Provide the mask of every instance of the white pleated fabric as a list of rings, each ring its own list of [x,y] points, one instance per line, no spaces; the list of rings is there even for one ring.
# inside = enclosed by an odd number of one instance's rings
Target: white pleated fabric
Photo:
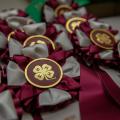
[[[90,45],[91,43],[90,39],[84,34],[86,33],[84,33],[80,30],[76,29],[76,35],[79,41],[79,45],[82,47],[86,47]]]
[[[8,9],[0,11],[0,19],[3,19],[4,20],[11,16],[16,16],[18,13],[18,9]]]
[[[34,120],[32,116],[30,116],[32,115],[28,113],[24,113],[21,120]]]
[[[6,48],[7,43],[7,39],[3,33],[1,31],[0,33],[0,48],[2,49]]]
[[[80,65],[77,61],[72,55],[71,57],[67,58],[65,63],[62,68],[65,75],[69,76],[70,77],[76,77],[80,76]]]
[[[48,48],[46,44],[36,44],[33,46],[26,47],[22,49],[22,54],[25,56],[35,59],[40,58],[44,58],[48,57],[49,53]]]
[[[12,17],[8,17],[6,20],[8,24],[11,28],[16,29],[23,27],[25,25],[34,23],[35,22],[31,19],[27,17],[13,16]]]
[[[68,50],[72,50],[73,48],[72,44],[69,38],[68,37],[67,33],[63,32],[59,34],[56,39],[56,44],[57,42],[60,46],[61,44],[62,49],[66,51]]]
[[[15,55],[21,55],[22,53],[22,44],[16,40],[12,38],[11,38],[8,43],[8,45],[10,57],[13,57]]]
[[[55,14],[53,8],[52,8],[47,5],[46,6],[45,4],[44,9],[43,11],[46,22],[50,23],[51,22],[54,20],[55,16]]]
[[[77,102],[75,102],[64,108],[53,112],[42,113],[41,115],[43,120],[81,120],[79,106],[79,102],[75,101]]]
[[[81,7],[81,8],[76,9],[78,10],[74,10],[67,12],[66,12],[63,14],[66,20],[70,18],[78,16],[79,17],[83,16],[87,14],[87,11],[85,7]]]
[[[56,105],[71,99],[72,98],[70,94],[67,92],[66,91],[54,88],[51,88],[47,90],[39,95],[39,105],[44,106],[51,106]]]
[[[105,23],[101,21],[102,22],[94,21],[89,21],[89,23],[92,29],[97,29],[98,28],[103,29],[107,29],[111,26],[110,25]]]
[[[26,83],[26,78],[25,77],[24,70],[23,72],[20,68],[15,62],[9,61],[7,68],[7,75],[8,85],[11,86],[20,86]]]
[[[44,23],[36,23],[34,24],[24,25],[22,28],[22,29],[26,34],[31,35],[36,35],[41,34],[39,35],[44,35],[46,31],[46,24]]]
[[[5,92],[4,90],[1,94],[0,92],[0,120],[18,120],[18,119],[14,105],[11,94],[7,89]]]
[[[65,32],[67,33],[67,32],[64,26],[60,24],[53,24],[57,31],[58,32],[62,32],[60,31]]]

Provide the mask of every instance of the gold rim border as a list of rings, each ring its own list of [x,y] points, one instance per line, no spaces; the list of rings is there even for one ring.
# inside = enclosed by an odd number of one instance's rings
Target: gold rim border
[[[96,42],[93,38],[92,35],[94,32],[99,30],[104,32],[108,34],[112,37],[114,38],[114,42],[116,42],[115,39],[114,35],[110,33],[110,32],[105,29],[93,29],[90,33],[90,40],[96,45],[101,48],[109,50],[114,48],[112,47],[105,47],[97,43]]]
[[[82,21],[80,22],[84,22],[88,21],[84,18],[80,17],[74,17],[69,19],[68,19],[66,23],[66,28],[69,33],[73,33],[74,32],[70,29],[69,24],[74,21],[77,20]]]
[[[32,61],[26,66],[25,71],[25,76],[28,82],[32,85],[38,88],[50,88],[56,85],[61,81],[63,76],[63,72],[62,68],[56,61],[46,58],[39,58],[37,59],[36,59]],[[57,65],[59,67],[61,74],[60,79],[59,77],[58,81],[51,85],[47,86],[41,86],[34,83],[30,80],[27,74],[28,67],[34,62],[39,60],[46,60],[51,61]]]
[[[10,32],[7,37],[7,40],[10,41],[11,36],[14,35],[16,30],[11,32]],[[19,29],[23,32],[25,31],[21,28]]]
[[[30,39],[34,38],[38,38],[38,37],[47,39],[51,44],[54,50],[55,50],[55,45],[53,41],[49,38],[45,36],[41,35],[33,35],[35,36],[31,36],[26,39],[23,44],[23,46],[24,48],[26,44]]]
[[[9,33],[7,39],[9,42],[11,37],[11,36],[15,34],[15,31],[13,31]]]
[[[67,8],[71,10],[72,10],[72,7],[71,7],[67,5],[59,5],[55,10],[55,16],[58,16],[58,11],[62,8]]]

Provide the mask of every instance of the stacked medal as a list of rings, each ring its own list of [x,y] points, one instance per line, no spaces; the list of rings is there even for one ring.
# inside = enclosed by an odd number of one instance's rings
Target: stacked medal
[[[0,114],[1,120],[72,120],[104,120],[106,119],[113,120],[113,116],[116,120],[120,120],[120,111],[119,107],[120,102],[119,91],[119,42],[120,39],[118,31],[112,29],[110,25],[104,23],[97,19],[97,17],[88,12],[77,0],[48,0],[46,1],[42,0],[38,2],[34,1],[27,9],[27,13],[16,9],[5,10],[0,12],[0,50],[0,63],[1,77],[0,94],[1,98],[0,105],[2,106]],[[40,8],[40,14],[38,14],[37,8]],[[33,14],[35,11],[37,17]]]

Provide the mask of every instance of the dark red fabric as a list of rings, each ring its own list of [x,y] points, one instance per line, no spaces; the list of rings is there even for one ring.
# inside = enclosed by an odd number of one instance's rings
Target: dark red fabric
[[[80,83],[81,89],[79,93],[80,96],[79,97],[80,104],[81,118],[83,120],[119,120],[120,118],[120,106],[119,106],[109,97],[105,94],[105,93],[101,79],[99,79],[98,75],[96,73],[97,69],[93,69],[85,66],[81,64],[81,70]]]

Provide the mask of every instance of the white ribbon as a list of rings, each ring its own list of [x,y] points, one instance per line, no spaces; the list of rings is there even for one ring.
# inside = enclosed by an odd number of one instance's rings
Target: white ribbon
[[[12,98],[12,97],[9,91],[7,89],[5,92],[4,90],[1,94],[0,92],[0,120],[18,120],[17,114],[15,108]]]
[[[22,28],[25,33],[29,35],[36,35],[41,34],[39,35],[44,35],[46,31],[46,24],[44,23],[36,23],[34,24],[24,25]]]
[[[12,85],[17,86],[24,85],[25,82],[26,84],[26,79],[24,73],[23,69],[22,71],[21,69],[15,62],[9,61],[7,68],[7,75],[8,85],[10,85],[14,86]]]
[[[18,10],[16,9],[7,9],[0,12],[0,19],[5,19],[10,16],[16,16],[18,14]]]
[[[51,106],[59,104],[68,100],[72,98],[70,94],[67,92],[66,91],[54,88],[51,88],[47,90],[46,91],[41,93],[39,96],[39,105],[44,106]]]
[[[0,33],[0,48],[4,49],[6,47],[7,43],[7,39],[3,33],[1,31]]]
[[[7,21],[9,26],[14,29],[17,29],[23,27],[25,25],[30,24],[35,22],[31,19],[26,17],[12,16],[13,17],[9,17],[5,20]]]
[[[55,17],[55,15],[54,10],[50,7],[46,5],[45,4],[43,12],[45,17],[45,21],[49,22],[48,23],[53,21]]]
[[[76,77],[80,76],[80,65],[77,61],[72,55],[71,57],[67,58],[65,63],[62,68],[65,75],[69,76],[70,77]]]
[[[63,32],[61,33],[57,36],[57,37],[55,42],[59,44],[60,45],[62,45],[60,46],[64,49],[63,50],[67,51],[68,50],[72,50],[73,48],[72,44],[69,38],[68,37],[67,33]]]
[[[63,14],[66,19],[67,19],[78,16],[79,17],[83,16],[87,14],[86,8],[84,7],[80,7],[82,8],[78,8],[77,10],[74,10],[66,12]]]

